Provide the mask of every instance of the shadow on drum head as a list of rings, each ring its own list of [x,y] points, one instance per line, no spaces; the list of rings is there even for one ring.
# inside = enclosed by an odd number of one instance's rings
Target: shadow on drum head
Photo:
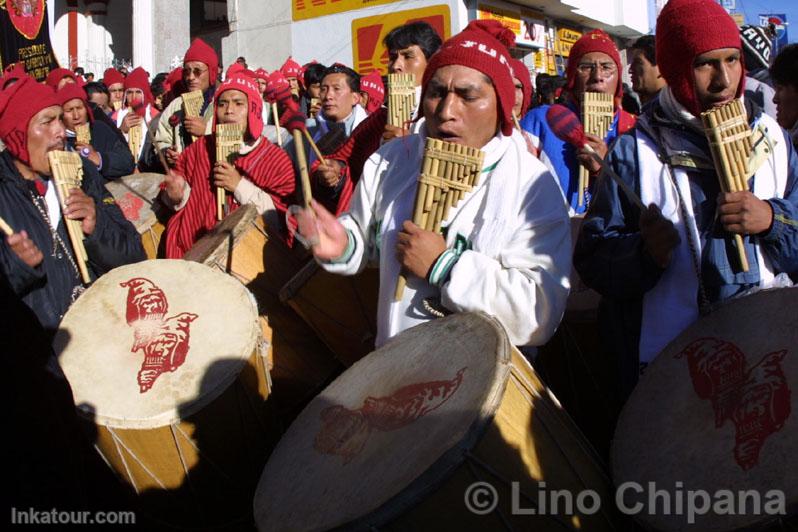
[[[258,377],[252,365],[245,364],[236,381],[230,386],[236,389],[224,393],[197,412],[194,399],[178,406],[181,422],[175,438],[184,455],[181,460],[196,460],[196,464],[188,470],[182,485],[171,489],[151,489],[140,493],[141,519],[147,528],[213,530],[244,530],[252,528],[251,502],[260,473],[279,436],[267,402],[252,391],[257,385]],[[226,359],[214,362],[203,376],[198,397],[218,394],[217,387],[224,376],[235,372],[242,365],[240,360]]]

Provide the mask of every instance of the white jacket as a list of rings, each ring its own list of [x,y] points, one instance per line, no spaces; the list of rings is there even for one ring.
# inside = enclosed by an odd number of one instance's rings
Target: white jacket
[[[437,298],[450,311],[483,311],[501,321],[514,345],[542,345],[552,336],[562,317],[568,293],[571,268],[570,224],[558,185],[542,163],[528,153],[523,138],[515,131],[511,137],[496,136],[484,148],[486,159],[479,182],[451,212],[444,226],[448,226],[446,241],[449,249],[464,249],[439,288],[420,278],[409,276],[403,299],[395,303],[394,293],[400,267],[395,255],[397,234],[405,220],[411,219],[425,140],[425,128],[421,133],[396,139],[382,146],[366,163],[348,212],[341,216],[342,223],[350,231],[353,250],[339,262],[321,264],[329,272],[352,275],[363,269],[368,262],[379,262],[380,273],[377,346],[381,345],[399,332],[433,318],[423,304],[424,299]],[[502,218],[498,226],[487,219],[486,213],[499,211]],[[497,236],[491,244],[479,236],[482,230]],[[489,207],[488,197],[500,199],[499,209]],[[504,185],[492,190],[492,184]],[[487,247],[495,250],[486,254]]]

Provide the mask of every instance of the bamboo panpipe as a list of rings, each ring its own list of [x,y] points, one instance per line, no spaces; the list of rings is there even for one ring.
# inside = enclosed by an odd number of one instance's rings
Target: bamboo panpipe
[[[387,79],[388,91],[388,124],[397,127],[403,128],[406,123],[412,119],[412,114],[416,106],[415,97],[416,93],[415,84],[415,76],[412,74],[389,74]]]
[[[135,161],[138,162],[138,159],[143,140],[143,129],[146,125],[140,124],[139,125],[130,127],[128,134],[128,145]]]
[[[87,145],[91,144],[91,135],[90,128],[88,124],[83,124],[75,127],[76,141],[77,144],[83,144]]]
[[[115,112],[121,110],[122,106],[122,101],[114,101],[113,103],[112,101],[112,106]]]
[[[216,124],[216,161],[224,161],[230,163],[240,149],[243,141],[244,131],[242,127],[238,124]],[[224,217],[225,213],[226,197],[226,190],[222,187],[216,187],[217,220],[221,221]]]
[[[432,138],[427,138],[422,166],[418,181],[412,222],[426,230],[440,233],[442,221],[447,220],[452,207],[456,207],[461,199],[473,188],[482,169],[484,154],[481,150]],[[394,295],[396,302],[402,299],[406,282],[406,277],[400,273]]]
[[[66,211],[66,200],[69,196],[71,188],[81,188],[83,175],[82,168],[82,158],[75,152],[51,151],[47,154],[52,173],[54,183],[62,212]],[[75,261],[78,266],[83,283],[87,285],[91,281],[86,263],[88,259],[83,242],[82,222],[78,220],[72,220],[65,217],[64,221],[73,250]]]
[[[702,113],[701,116],[713,160],[722,190],[726,192],[735,192],[748,190],[748,179],[752,173],[748,162],[753,150],[751,138],[752,132],[746,120],[746,113],[741,100],[736,99],[729,103]],[[735,233],[734,238],[741,270],[745,273],[750,269],[742,235]]]
[[[312,110],[312,108],[318,105],[320,101],[319,98],[315,98],[311,97],[310,100],[309,109],[309,113],[308,113],[310,118],[315,118],[316,113]]]
[[[609,94],[589,92],[584,92],[582,102],[582,120],[585,133],[597,136],[603,139],[605,137],[611,126],[614,115],[614,108],[613,95]],[[578,206],[583,206],[585,191],[587,189],[589,180],[589,172],[584,166],[580,165],[578,177]]]
[[[183,111],[185,117],[200,117],[201,110],[204,102],[204,97],[201,90],[195,90],[182,94]],[[197,137],[192,135],[192,141],[196,141]]]

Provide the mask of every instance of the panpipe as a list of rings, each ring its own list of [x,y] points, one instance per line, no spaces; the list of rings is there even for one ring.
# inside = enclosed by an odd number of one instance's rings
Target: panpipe
[[[91,135],[90,128],[89,124],[84,124],[75,126],[76,141],[77,144],[82,144],[87,145],[91,144]]]
[[[748,190],[748,178],[753,174],[749,160],[753,152],[752,131],[746,120],[746,114],[742,101],[737,99],[723,105],[702,113],[701,117],[709,144],[715,168],[719,178],[721,187],[726,192],[735,192]],[[742,236],[735,233],[734,238],[742,271],[747,272],[749,267]]]
[[[202,106],[204,102],[204,97],[201,90],[195,90],[182,94],[183,112],[185,117],[200,117]],[[196,141],[197,137],[192,135],[192,141]]]
[[[112,106],[113,110],[118,112],[122,107],[122,101],[114,101],[113,103],[112,101]]]
[[[310,100],[309,109],[309,117],[314,118],[315,118],[316,113],[311,110],[320,103],[320,99],[318,98],[313,98],[313,96]]]
[[[425,230],[441,233],[441,223],[447,219],[451,208],[457,206],[460,201],[475,185],[482,169],[484,154],[482,150],[427,137],[421,171],[419,175],[413,214],[413,222]],[[406,282],[406,278],[400,274],[395,291],[395,301],[401,300]]]
[[[412,74],[389,74],[387,78],[388,98],[388,124],[397,127],[403,128],[406,123],[412,119],[413,112],[416,104],[415,99],[416,93],[415,76]]]
[[[138,162],[138,158],[143,141],[143,125],[140,124],[135,126],[130,127],[128,133],[128,146],[136,162]]]
[[[216,124],[216,161],[232,162],[234,157],[240,150],[244,135],[244,130],[242,126],[238,124]],[[217,220],[221,221],[225,217],[224,209],[226,202],[226,190],[222,187],[216,187],[217,209]]]
[[[584,92],[582,102],[582,121],[584,130],[586,134],[594,135],[603,139],[606,135],[610,128],[614,117],[614,98],[612,94],[608,94],[591,92]],[[584,201],[585,191],[588,187],[589,179],[589,170],[580,164],[578,178],[578,206],[584,206]]]
[[[66,200],[69,196],[71,188],[81,188],[83,176],[82,159],[76,152],[56,151],[49,151],[48,156],[54,184],[62,212],[66,211]],[[64,221],[73,250],[75,261],[79,269],[83,283],[87,284],[91,281],[86,263],[88,259],[83,242],[84,237],[81,220],[74,220],[64,217]]]

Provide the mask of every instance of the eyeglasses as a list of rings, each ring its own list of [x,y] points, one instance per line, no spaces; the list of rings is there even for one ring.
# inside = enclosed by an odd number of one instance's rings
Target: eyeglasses
[[[601,63],[578,63],[577,69],[580,74],[586,75],[591,74],[594,70],[598,70],[601,74],[606,75],[613,75],[616,71],[616,66],[614,62],[605,62]]]
[[[208,71],[208,69],[192,68],[194,69],[188,68],[183,68],[183,76],[186,77],[190,75],[192,73],[194,77],[198,78]]]

